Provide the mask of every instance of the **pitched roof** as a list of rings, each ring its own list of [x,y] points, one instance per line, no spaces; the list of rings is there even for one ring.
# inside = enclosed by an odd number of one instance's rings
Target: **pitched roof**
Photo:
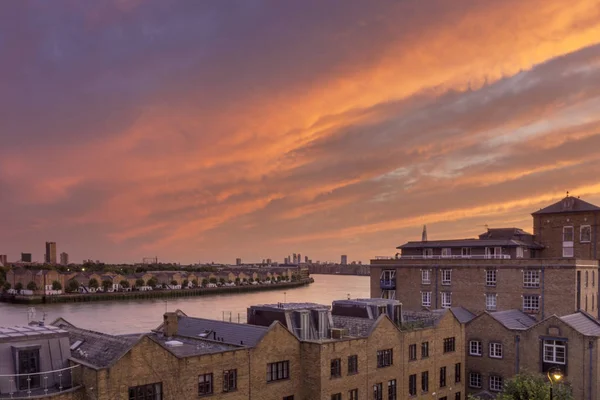
[[[356,317],[352,317],[336,315],[332,315],[333,324],[335,328],[346,329],[349,336],[367,337],[373,325],[375,324],[376,320],[367,318]]]
[[[262,338],[267,332],[269,328],[262,326],[240,323],[236,323],[184,316],[180,316],[178,320],[177,336],[199,337],[200,334],[207,333],[217,338],[222,338],[223,343],[238,345],[242,344],[247,346],[254,347]]]
[[[110,367],[112,365],[124,355],[141,339],[142,335],[134,337],[115,336],[99,332],[78,328],[62,319],[58,319],[54,324],[60,328],[69,332],[69,338],[72,349],[70,357],[77,361],[99,369]]]
[[[508,329],[515,330],[524,330],[536,324],[538,322],[527,314],[526,314],[519,310],[514,309],[510,310],[492,312],[488,314],[491,316],[503,325]]]
[[[594,318],[590,315],[584,312],[578,312],[573,314],[563,316],[559,318],[564,322],[580,333],[587,336],[600,336],[600,322]]]
[[[528,243],[518,240],[494,239],[479,239],[471,238],[469,239],[455,239],[449,240],[423,241],[411,241],[397,247],[397,249],[422,248],[461,247],[517,247],[540,248],[541,246],[535,243]]]
[[[584,201],[576,197],[568,196],[555,203],[537,211],[532,213],[532,215],[548,214],[581,212],[600,211],[600,207],[594,205],[590,203]]]
[[[160,334],[155,333],[151,334],[148,334],[147,337],[161,346],[172,354],[179,358],[195,356],[205,354],[219,353],[221,352],[245,348],[244,346],[227,344],[209,340],[204,340],[188,337],[176,336],[169,338],[167,338]]]
[[[450,310],[458,321],[462,324],[464,324],[470,321],[476,317],[477,316],[466,309],[462,307],[451,307]]]
[[[531,234],[519,228],[513,227],[509,228],[488,228],[486,232],[479,235],[479,239],[503,239],[508,240],[513,238],[516,236],[532,236]]]

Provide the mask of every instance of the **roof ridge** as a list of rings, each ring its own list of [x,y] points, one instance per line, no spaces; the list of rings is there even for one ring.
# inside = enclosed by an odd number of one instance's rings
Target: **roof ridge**
[[[68,328],[61,328],[67,331],[72,330],[83,333],[91,334],[101,338],[107,339],[111,339],[119,342],[122,344],[129,344],[132,342],[123,337],[109,334],[97,331],[91,330],[70,325]],[[144,336],[147,334],[140,334],[140,337]],[[60,328],[60,324],[59,327]]]
[[[227,321],[222,321],[214,319],[205,318],[199,317],[193,317],[189,316],[185,315],[187,316],[182,316],[182,318],[185,318],[197,320],[208,321],[218,323],[228,324],[238,326],[244,326],[251,327],[263,330],[267,330],[270,328],[261,325],[257,325],[245,323],[239,323]]]

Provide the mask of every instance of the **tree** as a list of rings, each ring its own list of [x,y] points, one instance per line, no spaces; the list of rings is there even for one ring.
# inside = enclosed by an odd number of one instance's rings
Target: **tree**
[[[57,291],[62,290],[62,286],[60,282],[55,280],[55,281],[52,282],[52,290]]]
[[[242,282],[246,283],[248,280],[247,278],[243,278]]]
[[[37,286],[35,282],[34,281],[30,281],[27,285],[27,289],[32,291],[36,291],[37,290]]]
[[[237,277],[235,279],[235,284],[238,285],[240,284],[240,279],[241,278]]]
[[[136,288],[138,288],[144,286],[144,280],[140,278],[137,278],[135,284]]]
[[[292,280],[292,282],[296,282],[298,280],[298,276],[296,274],[292,274],[291,282]]]
[[[207,278],[203,278],[202,280],[202,284],[205,288],[207,284],[208,286],[209,280]]]
[[[112,287],[113,283],[109,280],[103,280],[102,283],[103,291],[106,292]]]
[[[198,281],[197,279],[193,279],[192,282],[192,283],[194,287],[198,287]]]
[[[271,281],[271,277],[267,276],[265,280],[270,282]]]
[[[503,391],[495,398],[498,400],[550,400],[550,383],[547,377],[540,375],[534,375],[526,373],[521,373],[506,381]],[[553,390],[553,400],[573,400],[574,398],[570,387],[566,384],[556,384],[552,386]],[[468,400],[477,400],[478,397],[470,396]]]
[[[125,280],[121,280],[119,283],[122,288],[126,288],[125,289],[130,287],[129,281]]]
[[[179,285],[177,284],[179,283],[175,280],[171,280],[170,284],[173,286]]]
[[[91,288],[98,289],[100,285],[99,284],[98,280],[95,278],[91,278],[88,283],[88,286]]]
[[[147,286],[154,288],[157,286],[158,282],[156,278],[155,277],[151,277],[147,282]]]
[[[222,285],[226,283],[225,279],[224,278],[220,278],[219,281]]]
[[[11,288],[11,284],[9,282],[5,282],[3,285],[3,289],[6,293]]]
[[[210,283],[215,284],[218,282],[217,278],[215,277],[211,277],[209,280]]]
[[[182,282],[182,286],[183,288],[187,288],[189,285],[189,281],[188,279],[184,279]]]
[[[79,288],[80,285],[78,281],[74,279],[72,279],[68,281],[67,286],[67,291],[70,292],[77,292]]]

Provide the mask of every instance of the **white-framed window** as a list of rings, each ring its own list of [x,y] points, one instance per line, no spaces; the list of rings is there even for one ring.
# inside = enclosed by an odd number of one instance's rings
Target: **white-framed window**
[[[489,387],[490,391],[499,392],[502,390],[503,386],[503,378],[499,376],[493,375],[492,374],[489,378]]]
[[[425,307],[430,307],[431,305],[431,292],[421,292],[422,300],[422,306]]]
[[[524,295],[523,298],[523,311],[526,312],[538,312],[539,310],[539,296],[537,295]]]
[[[589,225],[582,225],[580,228],[580,242],[582,243],[586,243],[591,241],[591,226]]]
[[[497,282],[497,270],[493,269],[491,270],[486,270],[486,286],[491,286],[495,287]]]
[[[523,258],[524,256],[524,248],[522,247],[517,247],[516,250],[516,258]]]
[[[502,256],[502,248],[500,247],[486,247],[485,250],[485,257],[488,258],[501,258]]]
[[[467,247],[463,247],[461,250],[461,256],[464,257],[471,257],[471,248]]]
[[[523,273],[523,286],[527,288],[539,288],[540,284],[540,274],[539,270],[524,270]]]
[[[497,294],[489,293],[485,294],[486,306],[486,310],[489,311],[495,311],[497,306]]]
[[[563,229],[563,242],[573,242],[574,240],[574,227],[572,226],[564,226]]]
[[[422,269],[421,272],[422,284],[430,284],[431,282],[431,277],[430,270],[426,269]]]
[[[424,248],[423,251],[423,257],[425,258],[429,258],[433,257],[433,249],[431,248]]]
[[[497,342],[490,342],[489,345],[489,357],[492,358],[501,358],[503,357],[502,348],[502,344]]]
[[[564,247],[563,248],[563,257],[565,258],[569,258],[574,257],[574,249],[571,245],[570,247],[566,246]]]
[[[481,373],[471,372],[469,374],[469,387],[474,388],[481,388],[482,386],[481,377]]]
[[[442,285],[449,285],[451,284],[452,270],[450,269],[442,269]]]
[[[451,257],[451,248],[442,248],[441,255],[443,257]]]
[[[566,342],[559,340],[544,340],[543,348],[544,348],[543,358],[544,362],[558,364],[566,364]]]
[[[469,341],[469,355],[477,356],[481,356],[482,354],[482,342],[477,340],[473,340]]]
[[[452,300],[451,299],[451,292],[441,292],[442,302],[442,307],[447,308],[451,307]]]

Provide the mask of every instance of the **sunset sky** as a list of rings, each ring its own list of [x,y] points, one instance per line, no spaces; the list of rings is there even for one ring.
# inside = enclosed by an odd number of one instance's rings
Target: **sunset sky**
[[[15,262],[23,251],[42,261],[45,241],[57,241],[58,252],[66,251],[75,263],[90,258],[113,262],[135,262],[154,255],[167,262],[233,262],[237,256],[248,262],[300,252],[315,260],[339,260],[340,253],[364,262],[377,255],[394,255],[396,245],[419,238],[424,223],[431,239],[475,236],[489,227],[519,226],[531,231],[531,212],[565,197],[565,191],[600,206],[600,3],[596,0],[418,0],[363,1],[345,0],[259,1],[18,0],[0,3],[0,252]]]

